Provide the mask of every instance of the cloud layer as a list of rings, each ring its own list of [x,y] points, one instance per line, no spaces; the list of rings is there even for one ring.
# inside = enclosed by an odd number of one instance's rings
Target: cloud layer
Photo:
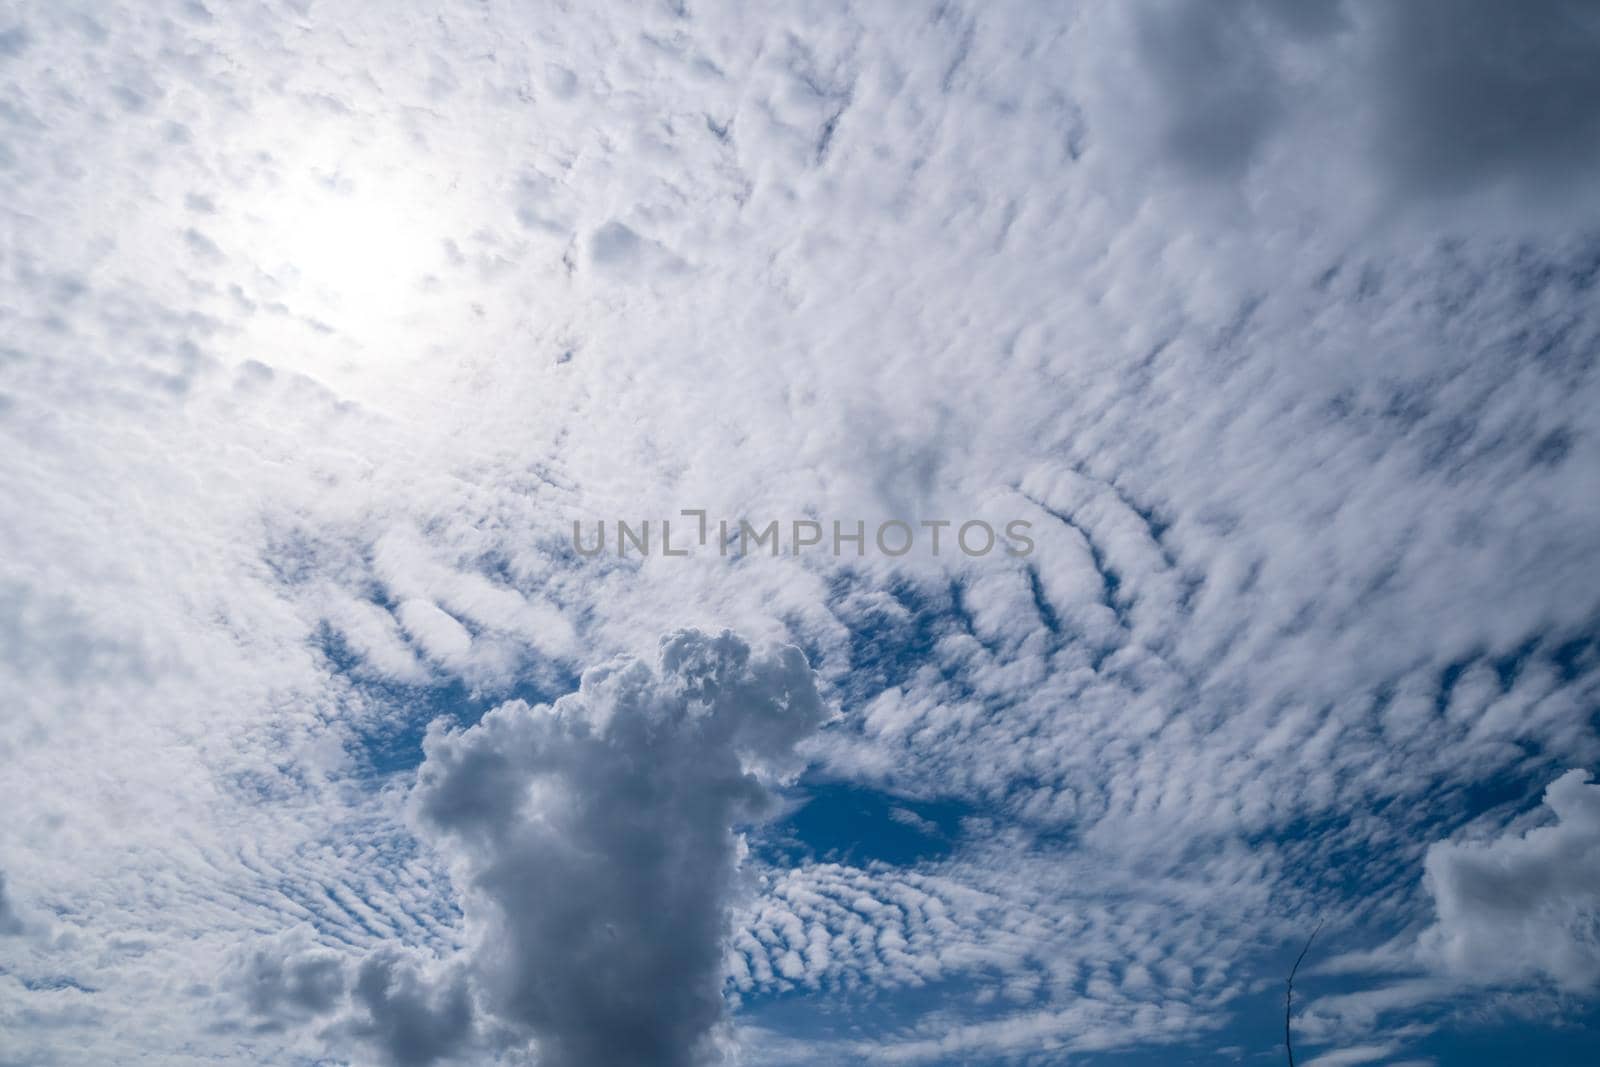
[[[1600,363],[1595,16],[1583,3],[1038,3],[522,4],[94,3],[66,1],[0,12],[0,812],[0,869],[24,933],[0,939],[0,1058],[37,1065],[161,1057],[175,1063],[552,1058],[570,1064],[719,1055],[797,1062],[1273,1054],[1244,1022],[1318,917],[1343,987],[1305,972],[1307,1055],[1429,1057],[1445,1028],[1580,1014],[1593,1004],[1590,791],[1575,772],[1600,768]],[[738,517],[1031,520],[1031,557],[579,559],[571,523],[677,515],[682,507]],[[809,809],[774,800],[802,735]],[[819,820],[841,794],[915,816]]]

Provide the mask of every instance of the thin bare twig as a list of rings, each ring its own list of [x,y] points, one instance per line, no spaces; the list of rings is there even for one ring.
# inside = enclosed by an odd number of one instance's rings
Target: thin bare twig
[[[1292,1033],[1291,1028],[1293,983],[1295,975],[1322,926],[1320,920],[1293,965],[1286,981],[1285,1008],[1285,1042],[1289,1067],[1295,1067],[1292,1045]]]

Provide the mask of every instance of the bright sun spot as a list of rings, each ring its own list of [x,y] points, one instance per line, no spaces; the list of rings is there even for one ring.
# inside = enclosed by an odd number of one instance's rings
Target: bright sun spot
[[[434,338],[451,335],[438,319],[446,305],[456,305],[443,290],[450,275],[447,242],[463,231],[453,191],[402,138],[340,128],[336,123],[295,125],[286,114],[262,122],[268,138],[241,146],[241,157],[257,161],[222,232],[239,295],[251,305],[249,350],[254,359],[314,376],[347,394],[370,398],[403,380]]]
[[[327,369],[326,361],[310,351],[324,346],[293,339],[294,328],[336,339],[343,359],[358,351],[394,353],[425,296],[430,278],[437,278],[446,265],[446,239],[452,234],[449,193],[398,138],[353,140],[351,132],[328,123],[279,142],[259,156],[266,161],[239,201],[232,244],[251,271],[242,288],[250,299],[269,308],[281,327],[271,339],[279,360],[301,362],[308,369]],[[266,126],[276,131],[296,128],[286,121]],[[295,361],[291,349],[305,348],[305,358]]]
[[[400,316],[441,254],[442,238],[431,229],[424,196],[404,175],[375,173],[351,176],[342,173],[312,175],[291,188],[271,212],[271,227],[259,249],[262,265],[339,330],[362,333]]]

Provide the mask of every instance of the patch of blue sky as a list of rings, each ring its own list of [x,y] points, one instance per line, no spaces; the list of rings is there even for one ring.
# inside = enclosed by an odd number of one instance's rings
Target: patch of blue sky
[[[1303,1066],[1353,1047],[1385,1050],[1371,1059],[1343,1061],[1375,1064],[1436,1064],[1440,1067],[1500,1067],[1512,1063],[1536,1064],[1540,1067],[1594,1067],[1599,1007],[1549,1000],[1550,1014],[1534,1020],[1500,1010],[1492,993],[1482,997],[1464,993],[1446,998],[1453,1009],[1441,1016],[1434,1007],[1384,1016],[1374,1032],[1352,1041],[1314,1040],[1305,1033],[1300,1022],[1304,1009],[1314,1009],[1318,997],[1370,991],[1373,983],[1367,978],[1319,976],[1315,973],[1316,946],[1295,982],[1295,1059]],[[1257,970],[1262,979],[1228,1006],[1226,1023],[1213,1034],[1166,1049],[1150,1048],[1072,1058],[1072,1063],[1102,1067],[1167,1067],[1173,1065],[1286,1063],[1283,1040],[1284,989],[1282,980],[1300,946],[1286,944],[1273,958],[1278,968]]]
[[[1540,1067],[1591,1067],[1600,1062],[1600,1004],[1550,999],[1547,1013],[1535,1018],[1520,1017],[1480,1007],[1470,1011],[1459,1011],[1446,1018],[1433,1032],[1406,1046],[1407,1058],[1431,1060],[1444,1067],[1502,1067],[1507,1064],[1536,1064]]]
[[[552,661],[531,662],[507,686],[491,689],[470,687],[457,676],[440,674],[432,684],[416,685],[400,683],[373,675],[337,633],[325,626],[319,636],[319,649],[333,673],[345,680],[379,714],[362,716],[352,738],[362,776],[377,781],[411,771],[423,760],[422,741],[430,724],[441,718],[462,729],[474,724],[496,706],[516,698],[532,704],[548,703],[577,688],[579,677],[569,669]]]
[[[790,864],[818,861],[864,866],[876,862],[898,867],[941,859],[952,852],[960,839],[962,820],[973,812],[969,806],[953,800],[911,800],[880,791],[835,781],[812,779],[800,783],[800,804],[786,818],[763,829],[755,841],[758,856],[768,862]]]
[[[937,669],[956,695],[972,695],[966,680],[937,654],[938,644],[950,636],[963,635],[979,640],[964,604],[961,582],[918,583],[902,575],[879,587],[865,576],[846,572],[833,580],[828,603],[849,629],[848,664],[835,664],[819,649],[802,647],[815,666],[826,675],[835,676],[834,668],[848,667],[835,682],[847,707],[863,705],[885,690],[906,685],[920,670]]]

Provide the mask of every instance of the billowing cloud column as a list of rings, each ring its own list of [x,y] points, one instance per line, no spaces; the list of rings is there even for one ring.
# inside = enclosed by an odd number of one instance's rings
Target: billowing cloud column
[[[672,1067],[714,1057],[709,1044],[722,1017],[722,943],[738,848],[735,827],[770,811],[774,781],[794,768],[794,745],[817,728],[825,716],[809,666],[793,647],[758,655],[735,636],[684,631],[663,639],[658,669],[628,660],[586,671],[578,691],[549,706],[503,705],[468,730],[431,732],[413,801],[419,827],[451,855],[476,939],[469,967],[492,1028],[537,1041],[541,1063],[553,1067]]]

